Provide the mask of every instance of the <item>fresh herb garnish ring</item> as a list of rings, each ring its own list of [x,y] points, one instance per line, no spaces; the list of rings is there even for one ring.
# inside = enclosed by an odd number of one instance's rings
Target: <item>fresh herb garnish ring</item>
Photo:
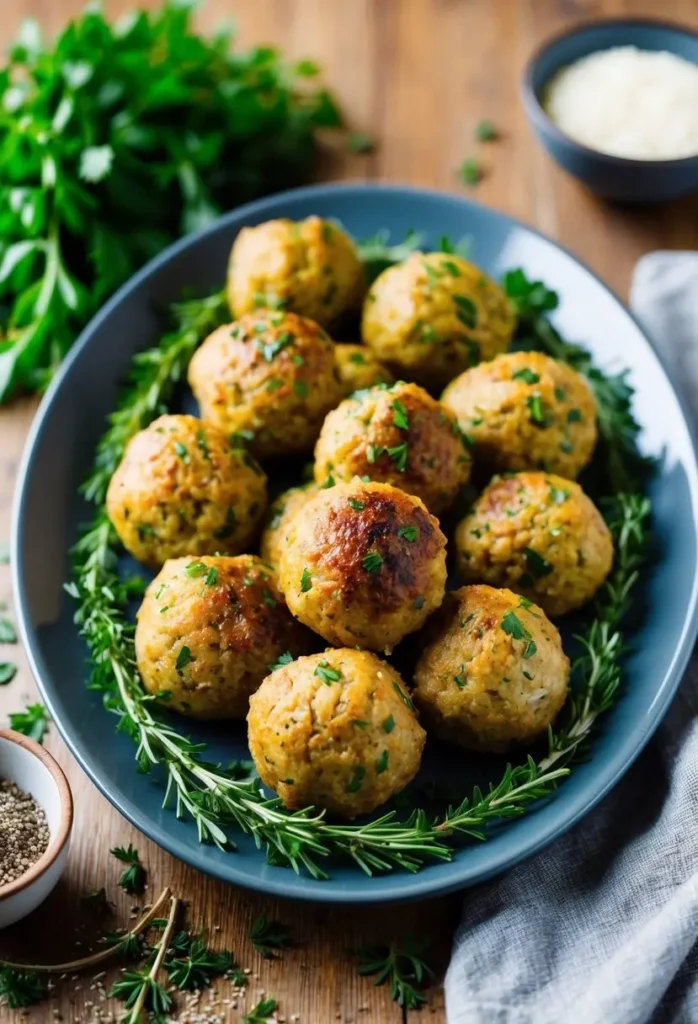
[[[20,482],[13,539],[18,620],[51,715],[94,781],[133,822],[174,854],[228,882],[311,900],[385,899],[447,891],[482,879],[487,871],[503,869],[560,833],[611,785],[657,723],[677,685],[693,633],[695,564],[689,538],[698,476],[680,405],[640,329],[600,282],[552,244],[505,217],[463,200],[392,187],[323,186],[278,198],[230,214],[216,226],[159,257],[92,326],[39,415]],[[659,451],[665,443],[675,474],[663,462],[648,494],[663,496],[655,514],[660,556],[631,591],[632,612],[626,622],[628,651],[619,707],[594,721],[591,755],[579,770],[558,757],[549,771],[573,769],[572,776],[548,780],[546,800],[529,802],[525,819],[511,823],[470,811],[466,825],[486,827],[488,842],[471,843],[447,863],[464,838],[450,817],[434,835],[433,814],[447,810],[430,789],[420,797],[421,778],[405,793],[392,818],[338,825],[306,809],[294,817],[256,790],[254,779],[227,770],[228,758],[245,758],[245,725],[234,724],[223,744],[217,729],[183,720],[142,697],[129,654],[131,618],[123,613],[139,596],[118,576],[133,569],[112,544],[111,527],[102,517],[82,542],[78,557],[99,573],[92,583],[79,573],[80,604],[54,601],[62,617],[45,631],[35,624],[47,589],[67,577],[62,560],[79,524],[89,520],[89,508],[77,509],[74,481],[87,469],[116,381],[125,380],[132,351],[155,340],[156,320],[150,311],[151,296],[175,301],[185,286],[219,288],[227,250],[238,227],[279,215],[297,219],[313,212],[333,213],[359,238],[384,222],[391,227],[390,244],[400,244],[403,228],[412,224],[426,232],[425,248],[449,227],[457,238],[472,234],[471,257],[501,277],[508,266],[524,265],[524,287],[540,298],[542,287],[527,279],[543,275],[548,253],[552,283],[561,287],[563,306],[548,322],[565,328],[563,340],[589,337],[604,370],[623,369],[625,349],[635,354],[631,380],[639,389],[634,411],[646,430],[643,451]],[[163,359],[157,354],[142,358],[140,383],[122,414],[124,424],[156,415],[148,405],[179,410],[179,387],[171,400],[167,393],[184,375],[185,355],[171,380],[166,369],[187,346],[175,324]],[[104,660],[96,663],[95,681],[107,694],[119,719],[98,713],[99,692],[83,693],[85,650],[69,620],[77,607]],[[477,780],[469,772],[457,789],[449,779],[449,799],[458,804],[474,781],[500,783],[505,763],[479,760]],[[237,854],[199,846],[189,807],[205,835],[208,820],[239,847]],[[384,858],[389,869],[401,866],[392,853],[428,868],[414,876],[401,868],[377,883],[356,869],[358,856],[375,873],[384,866],[369,857]],[[595,501],[612,494],[605,454],[582,484]],[[99,489],[108,478],[108,462],[130,431],[106,435],[103,470],[90,481]],[[130,746],[124,732],[133,736],[141,765],[151,769],[156,786],[129,768]],[[301,873],[266,865],[254,839],[278,861],[289,853]],[[119,346],[111,340],[122,316],[135,315],[134,332]],[[219,322],[188,300],[187,328],[200,313],[204,334]],[[90,386],[94,388],[78,426],[66,415]],[[70,474],[44,472],[68,445]],[[328,884],[307,877],[306,857],[333,876]],[[529,347],[532,314],[524,313],[516,346]],[[39,581],[29,555],[37,551],[52,570]],[[47,537],[45,510],[50,500],[56,507],[55,530]],[[601,313],[584,322],[582,298],[595,301]],[[574,632],[590,625],[593,607],[588,606],[571,627]],[[121,591],[109,595],[98,587],[112,572]],[[425,809],[427,824],[407,821],[409,806]],[[588,733],[588,714],[581,729],[565,729],[571,742]],[[497,812],[517,801],[493,797],[488,810]],[[320,584],[315,565],[307,564],[311,594]],[[212,743],[205,752],[187,746],[187,737]],[[385,242],[373,244],[373,259],[385,260]],[[93,728],[80,730],[87,700]],[[168,778],[171,811],[160,811]],[[549,754],[543,742],[533,756],[542,762]],[[512,764],[526,770],[524,758],[512,752]],[[401,537],[394,543],[408,555],[410,542]],[[613,397],[607,388],[605,410],[614,413]],[[519,247],[507,257],[506,244],[515,237]],[[226,798],[225,807],[215,799],[219,785]],[[164,386],[148,390],[156,374]],[[172,813],[178,798],[183,822]],[[366,587],[379,578],[365,571]],[[636,477],[630,492],[642,493]],[[245,837],[240,823],[255,829]],[[320,688],[332,695],[336,683]],[[633,477],[630,458],[621,458]],[[650,600],[651,620],[642,609]]]
[[[490,824],[518,817],[538,801],[552,796],[583,753],[598,718],[612,706],[621,680],[622,624],[647,546],[648,504],[632,466],[645,466],[634,445],[638,428],[630,413],[628,392],[595,369],[589,356],[556,335],[556,355],[595,379],[601,430],[610,463],[622,463],[632,483],[620,491],[607,486],[608,519],[616,545],[616,566],[599,596],[579,640],[579,654],[574,666],[575,691],[541,755],[507,767],[501,779],[485,792],[477,789],[435,818],[417,808],[404,817],[393,809],[366,823],[334,824],[313,807],[291,812],[262,790],[258,778],[245,778],[207,761],[201,747],[187,739],[180,721],[164,716],[143,690],[136,668],[132,626],[125,614],[134,587],[117,574],[117,541],[103,506],[107,485],[129,438],[168,404],[199,341],[227,317],[221,294],[174,305],[173,328],[156,347],[135,357],[131,379],[100,443],[94,468],[84,487],[84,495],[96,505],[95,517],[74,548],[74,574],[68,589],[77,603],[77,622],[88,647],[93,670],[90,685],[103,693],[106,707],[119,717],[119,729],[135,741],[138,769],[146,773],[160,766],[166,777],[165,804],[196,823],[199,840],[226,849],[233,847],[236,830],[252,836],[269,861],[321,879],[330,875],[336,862],[351,862],[369,875],[401,869],[413,872],[434,861],[447,861],[465,839],[487,839]],[[551,293],[516,270],[505,278],[505,288],[518,309],[521,328],[532,346],[551,350],[547,315]],[[410,241],[389,251],[374,239],[369,248],[372,260],[389,263],[394,253],[403,258]]]

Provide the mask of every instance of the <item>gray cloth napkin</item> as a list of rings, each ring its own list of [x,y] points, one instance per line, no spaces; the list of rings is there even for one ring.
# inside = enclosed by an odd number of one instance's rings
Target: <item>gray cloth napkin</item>
[[[668,714],[645,751],[616,788],[584,821],[544,852],[501,878],[466,893],[462,923],[457,933],[445,985],[448,1024],[696,1024],[698,1020],[698,657],[696,653]],[[635,270],[630,304],[672,366],[694,413],[698,415],[698,253],[656,253],[643,257]]]

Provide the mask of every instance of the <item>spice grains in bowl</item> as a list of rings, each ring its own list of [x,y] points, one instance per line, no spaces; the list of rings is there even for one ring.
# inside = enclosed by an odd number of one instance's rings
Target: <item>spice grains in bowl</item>
[[[50,833],[45,812],[30,794],[23,791],[12,781],[4,779],[0,781],[0,889],[22,876],[47,850],[50,839]]]

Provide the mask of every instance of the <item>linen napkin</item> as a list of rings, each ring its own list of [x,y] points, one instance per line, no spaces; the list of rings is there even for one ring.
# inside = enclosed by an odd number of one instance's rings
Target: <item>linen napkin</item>
[[[500,879],[466,892],[462,923],[456,935],[445,984],[447,1024],[698,1024],[698,656],[696,652],[669,712],[643,754],[611,794],[581,823],[541,854]],[[695,416],[698,420],[698,253],[657,252],[643,257],[636,268],[631,293],[631,307],[673,367]]]

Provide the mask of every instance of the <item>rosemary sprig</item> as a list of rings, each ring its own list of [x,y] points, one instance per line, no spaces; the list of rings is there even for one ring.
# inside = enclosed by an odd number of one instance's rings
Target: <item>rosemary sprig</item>
[[[37,972],[24,969],[5,967],[0,970],[0,1005],[5,1005],[12,1009],[17,1009],[40,1003],[47,995],[47,980]]]
[[[221,307],[219,296],[186,304],[186,316],[180,312],[179,327],[156,347],[138,357],[133,381],[100,445],[97,464],[84,492],[98,505],[95,518],[74,549],[74,581],[67,588],[79,603],[76,618],[90,651],[93,670],[90,686],[103,692],[106,707],[119,717],[119,728],[135,742],[137,766],[144,773],[161,766],[167,778],[164,805],[173,803],[178,817],[191,817],[197,826],[199,840],[229,849],[231,826],[252,835],[271,863],[288,866],[318,878],[327,878],[326,862],[331,857],[352,861],[368,874],[398,869],[416,871],[432,860],[448,860],[463,837],[485,839],[490,822],[522,815],[530,804],[554,793],[599,716],[612,704],[620,679],[621,621],[645,546],[649,503],[636,491],[615,494],[609,519],[617,547],[616,566],[596,609],[595,618],[582,639],[584,652],[576,667],[577,688],[561,727],[550,734],[548,755],[537,763],[531,756],[523,764],[507,767],[502,779],[485,793],[477,789],[439,819],[431,820],[423,810],[416,810],[403,820],[393,810],[365,824],[333,824],[313,807],[289,813],[276,798],[268,798],[257,777],[245,777],[203,759],[203,746],[193,743],[161,716],[152,699],[143,690],[136,667],[132,626],[126,618],[126,607],[134,589],[133,581],[119,579],[116,570],[116,540],[102,504],[108,481],[131,434],[156,415],[182,373],[199,337],[216,323]]]
[[[277,921],[268,921],[266,913],[262,912],[256,917],[251,926],[249,936],[255,950],[265,959],[275,959],[275,951],[287,948],[291,945],[290,933],[286,926]]]
[[[166,925],[160,940],[153,950],[152,962],[142,969],[127,969],[123,971],[121,977],[113,986],[109,995],[124,1001],[125,1009],[131,1011],[124,1017],[124,1024],[138,1024],[146,1004],[153,1014],[165,1015],[174,1005],[171,996],[157,979],[158,974],[162,966],[174,927],[180,904],[178,898],[172,897],[170,905],[170,909]]]
[[[362,975],[375,976],[374,985],[379,986],[389,982],[391,998],[406,1010],[417,1009],[427,1001],[421,990],[435,977],[435,972],[422,957],[429,943],[406,934],[399,945],[396,941],[385,947],[363,947],[358,951],[359,962],[358,973]]]
[[[261,999],[243,1018],[243,1024],[266,1024],[270,1021],[271,1015],[278,1007],[278,1001],[272,997],[267,997]]]
[[[172,304],[169,309],[174,329],[164,336],[156,348],[146,350],[134,356],[129,384],[115,411],[109,418],[109,426],[98,447],[93,471],[83,485],[82,492],[88,500],[100,505],[104,500],[110,479],[120,462],[126,445],[130,438],[159,414],[177,384],[182,378],[195,349],[204,337],[222,323],[228,315],[224,292],[220,291],[205,297]]]

